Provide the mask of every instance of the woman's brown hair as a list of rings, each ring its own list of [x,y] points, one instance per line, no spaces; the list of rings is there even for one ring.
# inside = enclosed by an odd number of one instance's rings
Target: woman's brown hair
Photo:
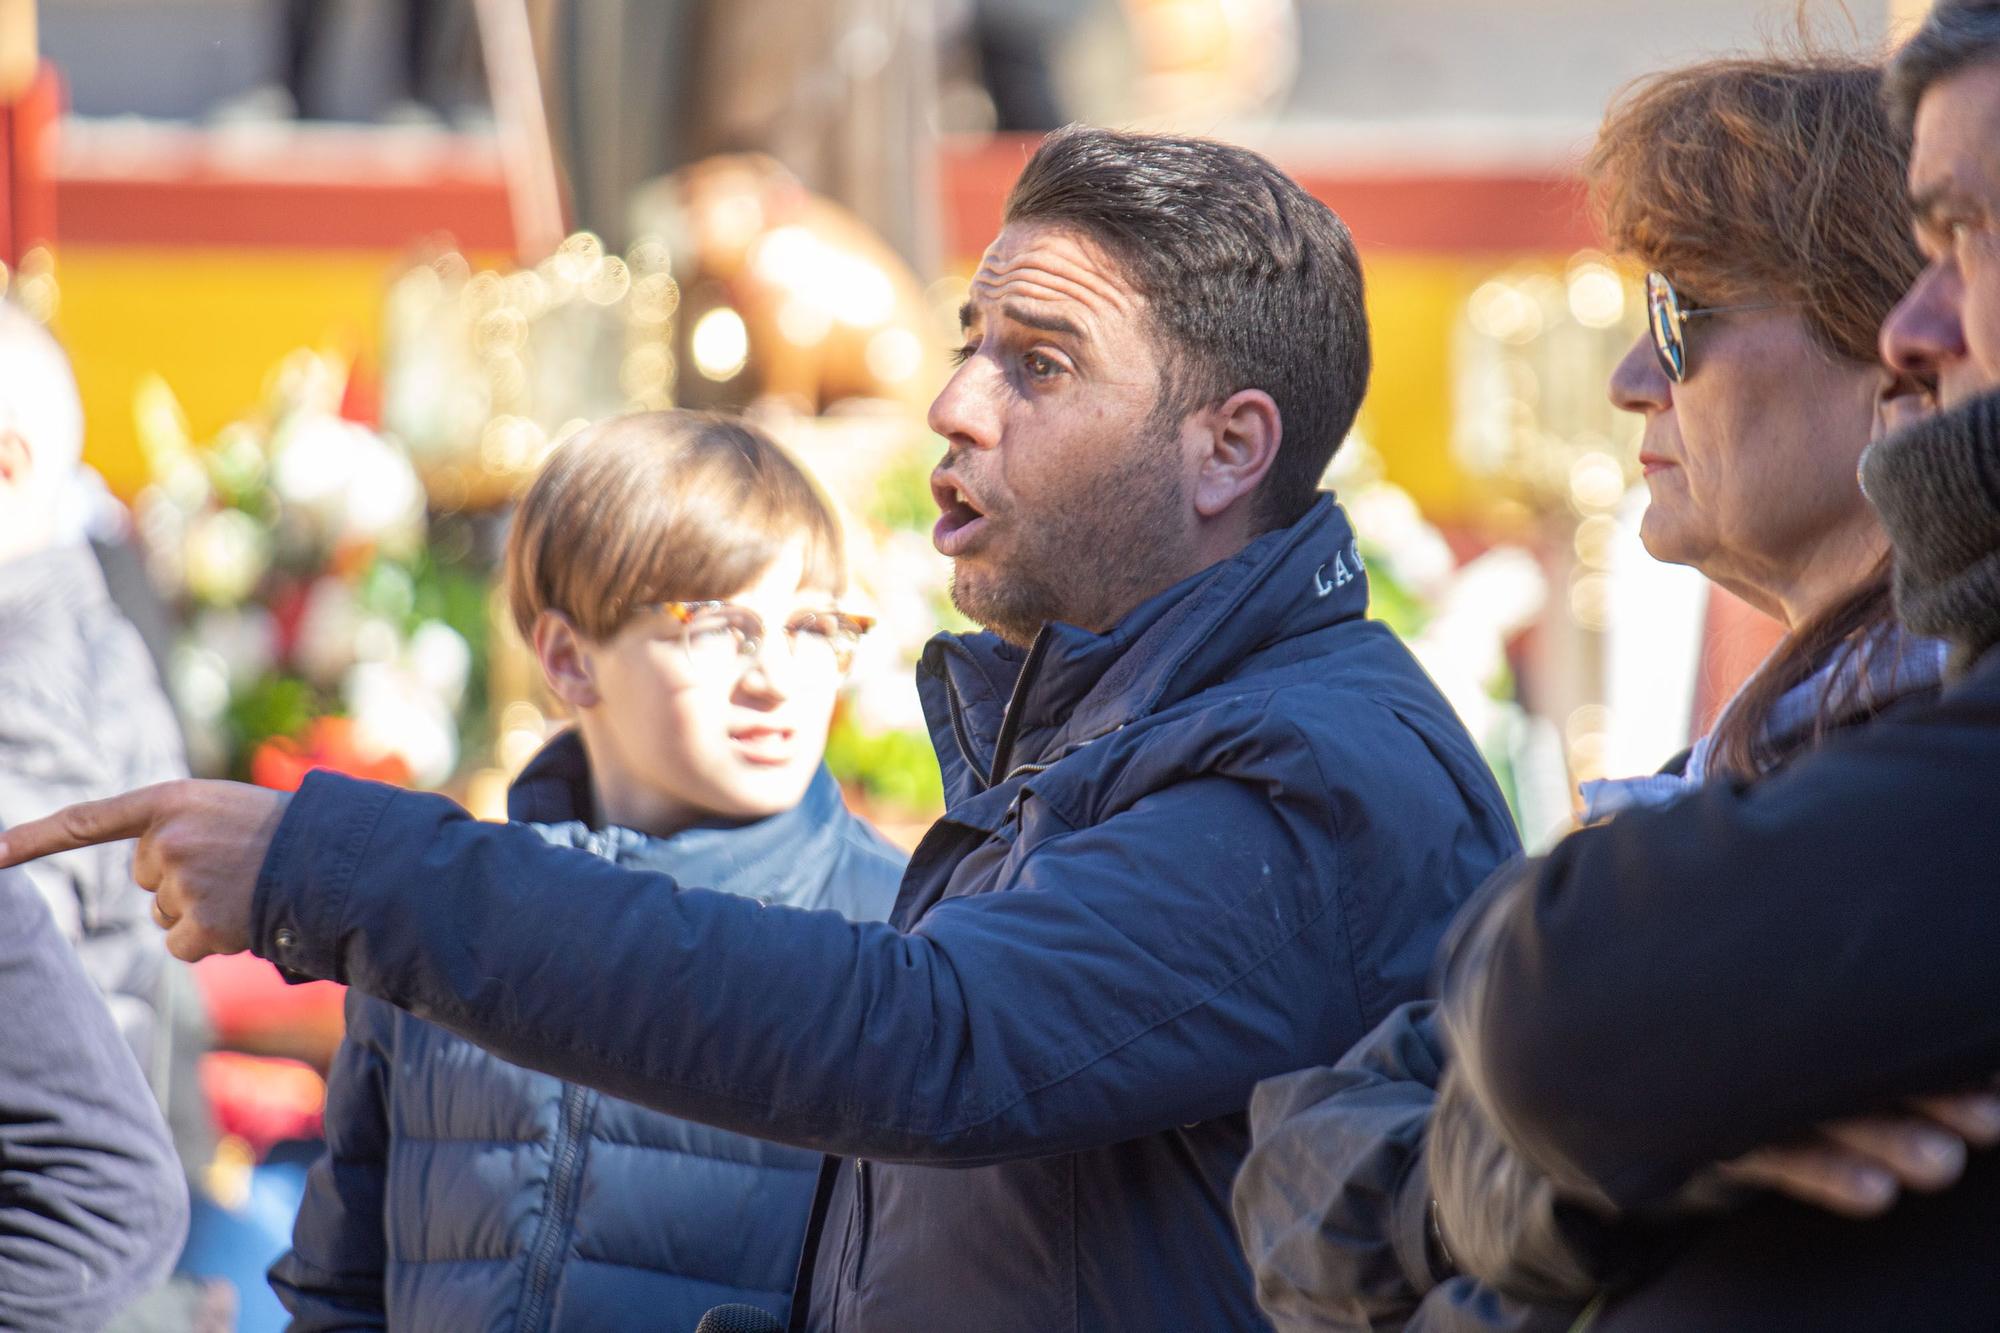
[[[1883,108],[1880,65],[1851,58],[1811,54],[1712,61],[1646,77],[1616,99],[1586,165],[1593,201],[1613,249],[1666,276],[1703,305],[1771,300],[1796,305],[1813,339],[1832,356],[1873,363],[1880,326],[1923,268],[1908,225],[1905,185],[1909,145]],[[1860,584],[1795,627],[1721,718],[1713,738],[1711,769],[1746,777],[1767,771],[1835,726],[1847,725],[1869,712],[1867,655],[1895,620],[1886,554]],[[1779,749],[1764,735],[1773,709],[1784,693],[1830,667],[1843,685],[1822,699],[1817,724]]]
[[[520,503],[509,534],[505,578],[511,613],[524,638],[532,638],[534,622],[545,609],[565,614],[586,637],[601,641],[617,633],[638,610],[659,601],[728,598],[752,583],[791,544],[804,545],[804,585],[837,595],[845,589],[846,569],[838,524],[830,505],[801,467],[764,433],[739,420],[689,411],[661,411],[615,417],[587,429],[553,452]]]

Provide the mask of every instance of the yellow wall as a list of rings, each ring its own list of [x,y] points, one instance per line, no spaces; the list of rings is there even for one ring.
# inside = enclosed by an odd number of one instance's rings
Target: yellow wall
[[[347,351],[374,351],[385,283],[400,258],[396,253],[113,248],[64,245],[57,264],[61,298],[55,328],[72,355],[88,428],[86,455],[118,494],[130,496],[145,480],[131,408],[137,382],[147,371],[163,375],[186,408],[197,438],[204,438],[255,404],[267,372],[294,347],[332,345]]]
[[[1472,522],[1485,509],[1476,481],[1462,470],[1452,454],[1452,346],[1464,305],[1476,288],[1494,274],[1526,262],[1544,260],[1559,266],[1568,256],[1560,253],[1481,257],[1384,255],[1364,254],[1374,352],[1373,378],[1360,423],[1364,435],[1382,456],[1389,479],[1407,490],[1433,522]]]
[[[1382,456],[1389,478],[1406,489],[1429,516],[1448,519],[1462,514],[1471,502],[1466,480],[1451,456],[1451,386],[1449,352],[1452,330],[1466,296],[1478,282],[1461,259],[1428,257],[1372,257],[1367,261],[1368,301],[1374,359],[1370,391],[1360,418],[1360,430]]]

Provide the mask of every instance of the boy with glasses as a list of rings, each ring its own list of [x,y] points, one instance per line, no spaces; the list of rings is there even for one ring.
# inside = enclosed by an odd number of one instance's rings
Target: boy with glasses
[[[821,760],[835,696],[867,621],[839,609],[846,576],[836,520],[805,474],[770,441],[743,423],[671,411],[611,419],[557,450],[522,502],[509,539],[506,586],[514,619],[576,725],[544,748],[511,789],[509,811],[559,847],[771,902],[879,921],[889,913],[904,859],[847,810]],[[508,1064],[432,1024],[350,992],[349,1031],[329,1080],[328,1151],[314,1169],[290,1251],[271,1276],[298,1329],[348,1327],[596,1329],[632,1324],[686,1329],[720,1301],[786,1310],[820,1160],[818,1154],[695,1125]],[[494,1005],[565,1004],[576,997],[495,990]]]

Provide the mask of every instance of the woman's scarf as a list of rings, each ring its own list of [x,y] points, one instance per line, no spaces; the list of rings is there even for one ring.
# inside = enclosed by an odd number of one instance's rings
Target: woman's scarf
[[[1943,680],[1948,647],[1938,639],[1922,637],[1898,626],[1878,631],[1869,645],[1859,651],[1838,653],[1812,675],[1781,695],[1773,706],[1760,735],[1772,751],[1789,752],[1818,725],[1828,700],[1837,700],[1868,717],[1910,695],[1936,690]],[[1681,772],[1582,783],[1583,824],[1595,823],[1628,809],[1669,803],[1695,790],[1710,778],[1716,728],[1696,741]],[[1724,715],[1741,700],[1741,689],[1724,710]]]

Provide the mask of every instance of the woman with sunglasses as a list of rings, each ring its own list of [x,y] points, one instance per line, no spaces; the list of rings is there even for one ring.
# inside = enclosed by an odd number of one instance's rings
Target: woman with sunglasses
[[[531,761],[509,793],[509,811],[559,847],[773,902],[870,921],[887,918],[905,859],[848,811],[821,760],[837,691],[867,622],[839,608],[846,573],[836,518],[805,474],[770,439],[743,423],[681,411],[616,417],[554,452],[516,512],[507,552],[507,593],[516,624],[575,723]],[[437,1026],[350,992],[347,1035],[328,1080],[327,1151],[312,1170],[291,1249],[270,1275],[298,1330],[388,1326],[424,1330],[690,1328],[715,1304],[746,1303],[785,1314],[820,1165],[820,1155],[689,1123],[506,1063]],[[571,1004],[575,997],[494,992],[496,1005]]]
[[[1644,418],[1642,459],[1651,500],[1641,537],[1656,559],[1689,565],[1784,623],[1786,637],[1694,749],[1656,776],[1589,785],[1586,819],[1676,799],[1707,780],[1757,781],[1838,728],[1860,725],[1899,701],[1936,692],[1944,649],[1903,634],[1894,622],[1886,539],[1857,482],[1857,463],[1873,432],[1923,399],[1922,386],[1891,380],[1875,360],[1876,331],[1921,268],[1901,204],[1906,150],[1879,103],[1879,70],[1863,63],[1812,58],[1718,61],[1643,79],[1612,108],[1588,166],[1596,204],[1613,249],[1648,275],[1649,326],[1612,374],[1613,402]],[[1279,1329],[1566,1330],[1606,1279],[1652,1244],[1656,1233],[1563,1199],[1507,1149],[1453,1079],[1429,1001],[1400,1008],[1338,1065],[1266,1082],[1252,1100],[1253,1147],[1235,1187],[1234,1206],[1264,1309]],[[1861,1152],[1811,1163],[1777,1155],[1733,1166],[1734,1185],[1772,1185],[1831,1208],[1851,1205],[1840,1189],[1852,1168],[1885,1166]]]

